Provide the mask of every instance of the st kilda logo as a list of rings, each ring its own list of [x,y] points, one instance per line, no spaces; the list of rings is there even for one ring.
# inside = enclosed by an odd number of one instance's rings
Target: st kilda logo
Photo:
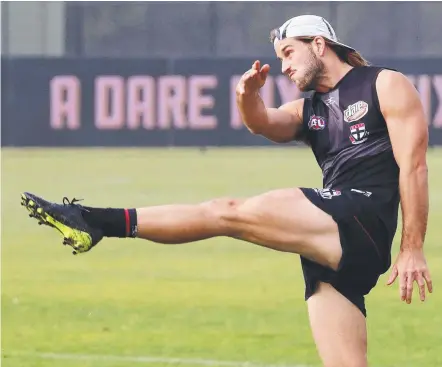
[[[355,145],[360,144],[366,141],[369,134],[364,123],[357,123],[359,124],[352,125],[350,128],[350,134],[349,138],[351,142],[351,143]]]
[[[368,111],[368,105],[365,101],[359,101],[349,106],[348,107],[344,112],[344,121],[348,123],[354,122],[360,119],[366,115]]]
[[[322,130],[325,128],[325,120],[324,118],[320,116],[312,115],[310,118],[308,125],[308,128],[315,131]]]

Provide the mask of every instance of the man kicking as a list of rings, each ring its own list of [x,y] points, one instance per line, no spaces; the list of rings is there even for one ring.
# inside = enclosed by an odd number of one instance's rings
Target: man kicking
[[[428,185],[426,155],[428,139],[428,129],[419,96],[414,87],[404,75],[393,70],[370,66],[356,50],[339,42],[332,27],[323,17],[308,15],[292,18],[270,33],[276,56],[281,60],[282,70],[302,91],[313,91],[311,96],[290,102],[278,108],[266,108],[259,94],[271,67],[257,62],[241,77],[236,90],[238,107],[243,121],[250,131],[276,142],[302,141],[310,146],[323,173],[323,188],[283,188],[246,199],[220,198],[194,205],[170,205],[123,209],[86,207],[64,198],[62,204],[51,203],[31,193],[22,194],[22,203],[39,222],[54,227],[63,234],[64,243],[74,247],[74,253],[87,252],[105,237],[137,237],[164,244],[192,242],[217,236],[227,236],[270,248],[300,255],[305,282],[305,294],[313,335],[322,361],[326,367],[367,367],[367,340],[364,298],[376,284],[380,275],[386,272],[391,264],[391,246],[397,227],[399,202],[402,210],[403,226],[400,252],[393,266],[389,284],[399,277],[400,298],[408,303],[412,301],[413,283],[417,282],[421,301],[425,300],[425,281],[431,293],[432,285],[423,250],[428,214]]]

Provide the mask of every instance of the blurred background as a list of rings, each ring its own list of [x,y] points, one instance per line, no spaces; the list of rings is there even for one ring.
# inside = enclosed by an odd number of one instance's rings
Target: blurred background
[[[266,105],[273,106],[297,97],[301,94],[280,72],[280,67],[269,39],[270,30],[279,26],[290,17],[301,14],[318,14],[329,20],[342,41],[355,47],[371,62],[398,69],[409,76],[422,96],[431,131],[431,144],[442,139],[442,80],[441,75],[442,43],[439,36],[441,26],[442,2],[129,2],[2,2],[2,91],[7,91],[2,100],[2,145],[119,146],[270,145],[266,139],[251,136],[240,121],[232,93],[240,76],[258,59],[271,65],[271,77],[262,92]]]
[[[273,56],[271,45],[268,41],[269,31],[293,16],[300,14],[318,14],[329,20],[343,41],[356,47],[369,58],[411,58],[442,57],[442,45],[439,38],[441,7],[440,2],[297,2],[258,2],[254,1],[242,2],[159,2],[105,2],[82,1],[78,2],[5,2],[2,6],[2,53],[6,56],[143,57],[185,58],[194,57],[243,57],[248,58]]]
[[[242,125],[233,96],[237,81],[257,58],[271,65],[271,74],[261,94],[267,106],[275,106],[303,95],[282,74],[269,39],[269,31],[295,15],[312,14],[323,16],[333,25],[340,40],[357,48],[370,62],[397,69],[408,76],[421,95],[430,131],[430,216],[425,248],[436,292],[422,305],[416,300],[409,306],[399,301],[398,283],[386,288],[386,273],[367,299],[370,365],[376,367],[442,367],[440,326],[442,297],[437,290],[442,280],[441,222],[442,218],[442,156],[438,146],[442,144],[442,2],[130,2],[26,2],[10,1],[1,3],[2,268],[2,365],[13,367],[93,366],[97,367],[145,365],[157,366],[308,367],[320,365],[309,327],[304,298],[304,285],[298,258],[223,237],[181,246],[163,246],[140,240],[106,239],[89,253],[75,257],[61,244],[62,238],[50,228],[41,228],[20,205],[20,194],[26,190],[58,202],[65,196],[85,199],[85,205],[104,207],[134,207],[175,203],[194,203],[220,196],[246,197],[279,187],[306,186],[321,187],[321,173],[309,149],[291,144],[280,146],[249,133]],[[399,245],[401,228],[399,224],[393,251],[395,256]]]

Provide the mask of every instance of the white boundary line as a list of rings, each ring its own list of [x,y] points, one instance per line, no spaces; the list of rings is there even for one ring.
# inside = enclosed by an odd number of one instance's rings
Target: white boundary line
[[[198,366],[227,367],[311,367],[306,365],[270,365],[251,362],[210,360],[206,359],[169,358],[167,357],[141,356],[128,356],[106,355],[78,354],[56,353],[45,353],[33,352],[17,351],[9,352],[3,349],[2,356],[31,357],[42,359],[63,360],[74,360],[101,361],[120,362],[143,363],[147,364],[160,363],[175,365],[189,365]]]

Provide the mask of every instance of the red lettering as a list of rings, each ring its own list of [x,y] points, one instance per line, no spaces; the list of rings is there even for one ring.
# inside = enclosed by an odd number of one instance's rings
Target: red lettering
[[[124,128],[124,78],[117,76],[103,76],[97,78],[95,81],[95,99],[96,103],[95,122],[96,127],[101,130],[116,130]]]
[[[129,129],[134,130],[139,128],[140,124],[146,129],[155,129],[155,82],[153,78],[149,76],[133,76],[128,79],[127,90],[128,90],[127,107],[127,125]]]
[[[159,78],[158,91],[158,126],[162,129],[169,129],[173,126],[182,129],[187,128],[187,122],[185,110],[186,108],[186,81],[184,76],[164,76]]]
[[[203,95],[203,89],[208,88],[212,89],[216,87],[218,83],[216,76],[210,75],[206,76],[192,76],[189,80],[189,90],[188,113],[189,124],[191,129],[200,130],[214,129],[217,125],[217,120],[215,116],[202,116],[202,109],[212,109],[214,106],[214,98],[210,95]]]
[[[55,76],[50,82],[50,126],[54,129],[61,129],[66,128],[70,130],[75,130],[80,128],[80,107],[81,103],[80,98],[80,81],[76,76],[68,75],[66,76]]]

